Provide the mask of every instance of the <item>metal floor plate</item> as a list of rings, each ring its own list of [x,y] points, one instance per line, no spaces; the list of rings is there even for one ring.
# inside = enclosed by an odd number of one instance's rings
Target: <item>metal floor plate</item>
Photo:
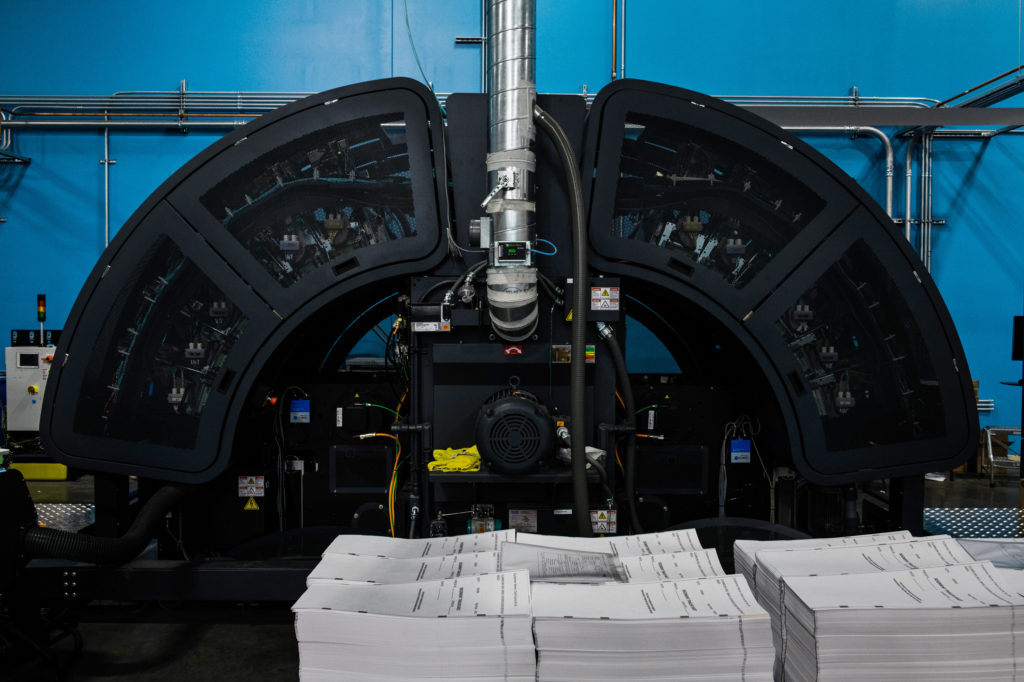
[[[39,520],[41,526],[74,532],[77,532],[95,522],[95,508],[93,504],[73,503],[39,503],[35,505]]]
[[[926,532],[934,534],[947,534],[955,538],[1009,538],[1024,537],[1024,510],[1017,508],[999,508],[986,507],[982,508],[924,508],[924,528]]]

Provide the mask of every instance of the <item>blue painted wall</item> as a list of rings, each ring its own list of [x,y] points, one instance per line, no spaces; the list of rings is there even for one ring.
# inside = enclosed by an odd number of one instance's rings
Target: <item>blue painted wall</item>
[[[404,0],[178,1],[173,7],[124,0],[24,2],[1,0],[7,61],[0,90],[10,94],[104,95],[123,90],[174,90],[184,78],[193,90],[314,91],[394,74],[421,78],[407,32]],[[1017,0],[863,0],[857,3],[826,3],[811,0],[683,2],[627,0],[625,74],[720,95],[759,94],[844,95],[856,84],[862,96],[918,96],[942,99],[1015,66],[1020,60],[1020,18]],[[933,273],[955,319],[983,397],[995,398],[997,409],[983,423],[1019,424],[1021,404],[1017,390],[997,384],[1021,376],[1021,366],[1009,360],[1010,319],[1022,309],[1024,238],[1017,187],[1024,179],[1024,138],[1007,136],[989,142],[935,141],[934,215],[949,222],[934,232]],[[0,166],[0,254],[0,330],[34,326],[34,294],[49,294],[50,327],[61,326],[81,285],[103,247],[103,139],[100,133],[18,132],[16,151],[33,159],[30,167]],[[543,92],[594,92],[611,80],[611,2],[595,0],[538,0],[538,89]],[[408,17],[423,70],[438,92],[480,90],[480,48],[454,45],[454,37],[480,34],[480,0],[408,0]],[[215,133],[114,133],[111,137],[111,223],[115,230],[162,180],[214,139]],[[881,201],[884,196],[883,156],[875,139],[808,138]],[[903,171],[897,164],[896,213],[902,215]]]

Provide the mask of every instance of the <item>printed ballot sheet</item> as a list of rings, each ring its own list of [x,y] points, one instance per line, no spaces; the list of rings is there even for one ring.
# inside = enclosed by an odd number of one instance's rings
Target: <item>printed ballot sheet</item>
[[[461,554],[442,555],[408,559],[397,559],[375,556],[344,554],[327,554],[307,577],[307,587],[322,581],[331,582],[392,584],[440,580],[465,576],[486,574],[499,572],[500,552],[474,552]]]
[[[594,583],[625,580],[625,576],[619,559],[611,554],[505,542],[501,547],[501,567],[506,570],[528,570],[531,581]]]
[[[415,618],[456,617],[486,615],[531,615],[529,576],[525,571],[510,571],[486,575],[461,577],[451,579],[389,585],[369,584],[318,583],[308,588],[293,606],[295,612],[310,611],[384,615]]]
[[[682,551],[692,551],[702,549],[696,531],[691,529],[634,535],[614,536],[588,538],[519,533],[512,542],[569,550],[606,553],[621,557],[671,553]]]
[[[596,585],[549,585],[536,582],[532,587],[535,618],[565,618],[633,620],[696,618],[714,618],[722,616],[753,616],[767,618],[767,614],[758,604],[741,576],[729,575],[711,578],[633,584],[611,583]]]
[[[340,535],[328,546],[323,555],[338,554],[348,554],[386,557],[391,558],[414,558],[491,551],[498,551],[502,542],[516,542],[516,533],[514,529],[500,531],[433,538],[420,538],[412,539],[362,535]]]
[[[756,586],[758,566],[757,554],[762,550],[803,549],[852,545],[867,545],[912,540],[913,536],[907,531],[898,531],[890,533],[873,534],[828,538],[811,538],[792,540],[761,541],[753,540],[735,540],[734,545],[735,570],[747,578],[752,587]]]

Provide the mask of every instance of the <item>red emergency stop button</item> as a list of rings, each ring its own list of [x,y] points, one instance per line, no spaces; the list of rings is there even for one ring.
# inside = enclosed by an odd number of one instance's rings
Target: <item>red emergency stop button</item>
[[[47,355],[46,357],[45,355],[44,361],[49,364],[53,362],[53,356],[51,355]]]
[[[29,385],[27,388],[27,392],[34,395],[38,393],[39,389],[37,385]]]

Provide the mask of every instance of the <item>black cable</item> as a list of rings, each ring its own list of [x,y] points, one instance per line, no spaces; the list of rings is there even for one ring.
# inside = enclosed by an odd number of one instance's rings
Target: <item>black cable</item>
[[[615,369],[625,409],[624,424],[626,428],[626,456],[624,464],[625,474],[624,486],[632,533],[643,533],[636,507],[635,492],[636,460],[636,440],[635,435],[636,413],[634,396],[622,349],[615,337],[610,326],[603,323],[598,323],[600,334],[607,344]]]
[[[469,277],[474,276],[487,265],[488,261],[485,259],[472,265],[464,272],[460,276],[449,289],[448,294],[450,298],[454,298],[460,285]]]
[[[571,334],[570,383],[570,437],[573,495],[573,510],[579,535],[586,537],[593,536],[590,514],[589,492],[586,471],[585,449],[586,445],[585,378],[586,315],[589,302],[586,223],[581,180],[577,160],[568,137],[557,122],[539,107],[534,105],[534,118],[538,127],[550,138],[558,153],[565,173],[573,232],[573,300]]]
[[[425,303],[432,293],[443,287],[451,285],[457,282],[457,280],[451,279],[447,279],[435,283],[430,287],[427,290],[420,298],[420,303]]]

